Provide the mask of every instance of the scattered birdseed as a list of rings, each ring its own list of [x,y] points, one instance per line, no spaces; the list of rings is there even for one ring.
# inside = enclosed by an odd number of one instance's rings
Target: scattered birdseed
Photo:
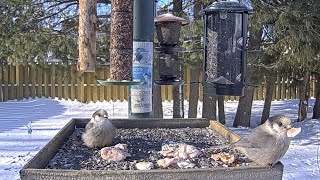
[[[209,128],[187,128],[169,129],[165,128],[143,129],[134,128],[136,129],[117,129],[117,135],[113,141],[112,146],[120,143],[128,145],[128,152],[131,156],[127,157],[124,161],[118,162],[111,162],[109,163],[100,156],[100,148],[89,148],[84,145],[81,139],[84,129],[76,129],[75,131],[59,149],[55,156],[50,160],[47,166],[48,169],[64,169],[87,170],[136,170],[136,164],[140,162],[152,162],[154,165],[153,169],[180,169],[180,167],[175,163],[168,167],[163,168],[158,165],[157,161],[166,157],[159,153],[163,144],[169,143],[171,142],[184,143],[194,146],[200,150],[201,154],[197,157],[187,160],[192,164],[192,168],[232,167],[249,165],[248,164],[243,155],[229,148],[216,149],[212,150],[211,146],[216,146],[229,144],[229,142]],[[236,159],[233,163],[224,162],[218,159],[211,158],[213,154],[217,154],[220,153],[227,153],[231,155],[235,155]]]

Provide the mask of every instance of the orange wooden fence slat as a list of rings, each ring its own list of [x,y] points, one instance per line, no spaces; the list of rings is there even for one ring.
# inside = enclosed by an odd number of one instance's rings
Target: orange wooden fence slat
[[[104,91],[105,93],[104,88],[106,88],[102,85],[100,84],[98,85],[99,89],[99,101],[101,101],[101,102],[105,100],[105,95]],[[105,79],[104,72],[103,70],[99,72],[98,77],[100,78],[97,78],[102,80]]]
[[[29,67],[28,65],[24,65],[23,68],[23,72],[24,70],[22,77],[23,75],[23,85],[24,83],[23,89],[24,89],[23,93],[23,97],[25,98],[29,98],[30,96],[30,88],[29,86],[30,82]]]
[[[33,98],[37,97],[36,96],[36,69],[34,65],[32,65],[28,68],[30,68],[30,80],[31,84],[30,91],[30,96]]]
[[[128,86],[101,86],[97,83],[96,79],[107,79],[110,75],[109,67],[103,69],[96,74],[85,73],[79,78],[79,72],[75,71],[75,66],[73,65],[67,68],[58,64],[44,64],[44,68],[38,65],[11,65],[2,65],[0,69],[1,72],[0,77],[0,101],[6,101],[10,99],[19,99],[33,97],[31,98],[44,96],[55,98],[55,97],[67,99],[71,98],[73,100],[77,99],[82,102],[113,100],[113,101],[120,100],[127,100],[128,96]],[[293,83],[292,75],[283,75],[277,77],[273,94],[273,99],[277,100],[292,99],[298,98],[299,86]],[[183,71],[185,84],[184,87],[184,99],[190,99],[190,77],[192,69],[185,68]],[[264,78],[262,83],[254,91],[254,100],[263,100],[266,91],[265,78]],[[172,86],[161,86],[161,97],[163,101],[165,100],[172,101]],[[314,98],[316,91],[316,80],[312,75],[310,78],[310,96]],[[225,100],[239,100],[239,97],[231,96],[225,96]],[[203,100],[202,86],[200,84],[199,99]],[[202,71],[198,80],[202,81]]]
[[[64,73],[64,69],[59,69],[56,75],[57,82],[56,82],[58,86],[57,89],[57,95],[58,99],[62,99],[63,97],[62,85],[62,81]]]
[[[74,72],[76,72],[75,70],[75,66],[73,65],[71,65],[70,69],[71,83],[70,92],[70,96],[71,100],[75,100],[76,98],[76,84],[77,74]]]

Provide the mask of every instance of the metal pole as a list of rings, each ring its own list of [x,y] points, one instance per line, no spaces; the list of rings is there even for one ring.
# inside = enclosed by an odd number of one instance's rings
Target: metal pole
[[[134,86],[130,87],[129,95],[128,100],[129,98],[129,118],[152,118],[153,116],[153,55],[154,28],[154,0],[134,0],[133,15],[133,79],[140,79],[146,82],[142,85]]]

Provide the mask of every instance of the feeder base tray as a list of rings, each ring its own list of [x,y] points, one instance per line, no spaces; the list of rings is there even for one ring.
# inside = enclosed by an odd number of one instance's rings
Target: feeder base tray
[[[103,80],[97,80],[99,83],[100,84],[104,86],[113,85],[122,85],[127,86],[140,85],[144,83],[145,82],[139,79],[134,79],[131,81],[119,81]]]
[[[154,81],[155,85],[168,85],[179,86],[184,84],[184,81],[182,80],[156,80]]]

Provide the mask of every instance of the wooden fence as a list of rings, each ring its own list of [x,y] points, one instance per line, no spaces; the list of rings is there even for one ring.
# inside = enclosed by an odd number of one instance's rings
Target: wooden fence
[[[15,99],[20,100],[24,98],[47,97],[63,99],[77,100],[82,102],[109,101],[123,100],[127,99],[128,91],[128,86],[102,86],[96,82],[97,79],[108,79],[110,71],[108,67],[103,68],[95,73],[86,73],[82,74],[78,73],[73,65],[49,64],[43,64],[41,65],[0,65],[0,102]],[[290,77],[286,76],[287,77],[278,77],[273,95],[273,99],[277,100],[290,99],[297,99],[298,95],[298,88]],[[184,86],[184,96],[188,101],[190,94],[190,77],[191,69],[184,68],[184,79],[186,82]],[[263,83],[256,88],[255,87],[254,100],[264,100],[265,88],[265,84]],[[172,86],[161,86],[162,96],[162,100],[172,100]],[[314,78],[311,78],[310,85],[310,93],[311,97],[315,97],[316,93],[316,82]],[[238,100],[240,97],[226,96],[224,100]],[[201,85],[199,88],[200,100],[202,100],[203,94]],[[200,83],[202,78],[200,74]]]

